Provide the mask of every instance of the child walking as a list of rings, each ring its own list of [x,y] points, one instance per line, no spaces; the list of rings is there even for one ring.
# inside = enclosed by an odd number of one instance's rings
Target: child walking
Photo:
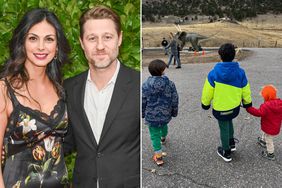
[[[232,160],[231,156],[231,152],[236,150],[234,138],[234,131],[232,119],[234,119],[239,113],[241,102],[243,103],[243,107],[247,107],[252,106],[251,93],[249,84],[246,76],[244,70],[240,67],[238,62],[233,62],[235,55],[235,48],[233,44],[227,43],[222,45],[218,51],[222,62],[217,63],[213,69],[209,73],[204,84],[201,101],[203,109],[208,110],[212,101],[212,111],[214,116],[218,121],[220,132],[220,137],[222,145],[217,149],[217,153],[224,161],[229,162]]]
[[[276,88],[272,85],[267,85],[262,88],[261,93],[260,93],[264,100],[264,103],[260,105],[261,106],[257,109],[253,107],[251,107],[247,108],[247,112],[257,117],[261,117],[261,123],[262,137],[258,137],[258,144],[267,149],[265,150],[267,151],[262,151],[262,156],[270,160],[275,160],[273,138],[277,135],[279,134],[281,126],[282,116],[282,100],[278,98],[277,98],[276,94],[277,92]]]
[[[158,166],[160,166],[164,164],[162,153],[161,142],[164,143],[168,132],[168,124],[172,118],[177,116],[178,112],[178,94],[174,83],[168,79],[168,77],[164,76],[164,72],[166,68],[166,64],[161,60],[156,59],[149,64],[148,68],[151,75],[142,85],[142,118],[145,118],[145,124],[148,125],[150,136],[152,143],[154,151],[153,159]]]

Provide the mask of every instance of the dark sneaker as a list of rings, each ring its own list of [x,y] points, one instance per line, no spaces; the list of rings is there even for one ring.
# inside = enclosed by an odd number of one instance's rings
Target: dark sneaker
[[[161,166],[165,163],[164,162],[162,158],[162,154],[160,153],[161,154],[157,154],[155,153],[153,157],[154,162],[159,166]]]
[[[258,142],[257,142],[261,147],[266,148],[266,142],[260,137],[258,137]]]
[[[161,137],[161,143],[163,146],[166,142],[166,137]]]
[[[182,66],[177,66],[176,69],[180,69],[181,67]]]
[[[275,160],[275,156],[274,153],[269,153],[266,151],[262,151],[262,155],[261,153],[262,157],[263,157],[270,160]]]
[[[231,150],[225,150],[221,147],[218,147],[217,154],[226,162],[230,162],[232,160],[231,155]]]
[[[231,138],[229,141],[230,149],[231,147],[231,152],[232,152],[236,151],[236,147],[235,144],[240,142],[239,141],[237,138]]]

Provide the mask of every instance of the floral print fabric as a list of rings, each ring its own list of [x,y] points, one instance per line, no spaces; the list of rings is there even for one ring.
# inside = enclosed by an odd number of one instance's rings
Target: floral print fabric
[[[4,138],[5,156],[6,161],[2,165],[2,169],[5,187],[12,188],[61,188],[68,187],[68,176],[62,149],[62,141],[67,129],[67,118],[66,105],[64,100],[60,98],[49,117],[48,115],[21,105],[17,100],[11,87],[8,85],[8,90],[10,94],[14,109],[10,116]]]

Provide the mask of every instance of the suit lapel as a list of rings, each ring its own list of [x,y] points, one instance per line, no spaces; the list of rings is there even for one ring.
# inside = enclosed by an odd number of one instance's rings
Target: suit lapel
[[[79,81],[78,79],[73,89],[74,94],[73,96],[77,98],[74,98],[75,102],[75,106],[77,109],[78,117],[81,118],[81,126],[83,127],[81,131],[85,131],[86,132],[89,143],[90,146],[94,146],[97,147],[97,143],[94,136],[91,126],[87,117],[87,115],[84,108],[84,103],[85,91],[87,75],[88,71],[86,71],[86,72]]]
[[[121,108],[125,100],[126,100],[127,94],[130,88],[129,86],[130,82],[130,77],[126,72],[126,70],[122,64],[120,64],[120,68],[115,85],[113,93],[111,100],[106,116],[103,128],[100,139],[100,143],[101,143],[107,132],[110,128],[113,120]]]

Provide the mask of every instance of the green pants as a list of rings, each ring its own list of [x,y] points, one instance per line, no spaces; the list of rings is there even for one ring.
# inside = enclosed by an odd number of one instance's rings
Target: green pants
[[[230,121],[218,121],[219,126],[220,130],[220,137],[222,144],[223,149],[225,150],[229,150],[230,148],[230,139],[234,138],[234,132],[232,120],[228,120]]]
[[[161,137],[166,137],[168,133],[168,127],[169,126],[165,125],[164,126],[160,128],[156,127],[153,127],[149,126],[150,137],[152,142],[153,148],[155,152],[161,152]]]

